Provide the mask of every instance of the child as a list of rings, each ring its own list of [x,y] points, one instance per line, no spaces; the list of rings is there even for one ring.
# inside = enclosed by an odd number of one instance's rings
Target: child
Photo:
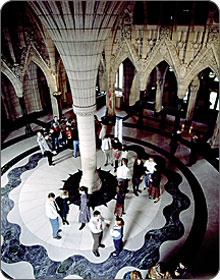
[[[113,228],[114,229],[111,229],[110,233],[113,239],[115,250],[116,251],[111,254],[115,257],[118,256],[120,252],[122,249],[123,244],[122,240],[123,236],[123,230],[124,222],[122,218],[118,217],[117,216],[115,220],[115,224]]]

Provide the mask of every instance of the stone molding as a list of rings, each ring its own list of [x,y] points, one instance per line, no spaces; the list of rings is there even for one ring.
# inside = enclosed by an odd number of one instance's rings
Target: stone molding
[[[86,116],[90,116],[95,114],[96,110],[96,104],[93,105],[88,107],[80,107],[73,105],[73,110],[75,114],[83,117]]]

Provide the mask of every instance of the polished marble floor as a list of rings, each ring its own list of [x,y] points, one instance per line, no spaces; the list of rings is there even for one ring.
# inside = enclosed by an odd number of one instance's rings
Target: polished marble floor
[[[175,260],[183,260],[188,263],[194,275],[204,276],[215,274],[215,268],[208,264],[207,269],[200,268],[210,256],[216,255],[216,244],[218,244],[218,194],[219,175],[216,169],[200,156],[196,164],[189,168],[185,166],[189,157],[189,148],[183,145],[179,146],[174,158],[169,156],[169,138],[161,134],[159,130],[154,133],[147,127],[157,129],[159,124],[148,119],[144,119],[144,130],[136,127],[137,117],[133,116],[124,120],[123,133],[123,141],[129,146],[129,167],[131,171],[136,154],[136,147],[141,148],[146,155],[154,155],[156,159],[163,167],[161,186],[162,197],[157,204],[148,198],[143,181],[140,186],[142,192],[138,197],[133,194],[131,182],[129,186],[129,192],[126,196],[125,207],[124,247],[118,259],[109,256],[114,249],[111,237],[109,233],[114,223],[104,229],[104,237],[105,249],[100,249],[101,258],[96,258],[91,252],[93,240],[88,228],[84,228],[82,232],[79,231],[78,215],[79,211],[77,205],[71,205],[68,217],[71,225],[61,225],[62,231],[62,240],[54,240],[51,236],[51,230],[49,222],[45,214],[45,202],[48,193],[52,191],[58,196],[63,185],[63,181],[80,168],[80,158],[73,158],[71,149],[64,150],[54,157],[55,166],[48,166],[47,160],[41,157],[39,151],[29,152],[37,145],[35,136],[22,140],[3,149],[1,154],[2,166],[2,233],[1,237],[2,247],[2,270],[9,276],[16,279],[32,279],[36,278],[45,279],[53,278],[60,279],[83,279],[87,278],[116,279],[123,277],[124,273],[134,268],[140,271],[144,278],[150,266],[158,262],[171,263]],[[111,200],[106,206],[102,205],[97,207],[107,219],[114,220],[113,212],[116,200]],[[104,167],[104,157],[102,151],[97,149],[97,166],[104,170],[108,170],[115,175],[111,167]],[[24,134],[24,127],[8,135],[4,142],[14,140]],[[45,122],[49,121],[52,116],[46,116],[39,119]],[[165,130],[168,136],[171,131],[172,126],[167,126]],[[122,117],[126,117],[126,112],[118,111],[117,114]],[[36,131],[40,127],[32,123],[32,130]],[[103,108],[97,112],[99,119],[103,114]],[[151,117],[151,112],[144,112],[147,116]],[[109,127],[109,133],[113,133],[113,129]],[[189,135],[185,134],[186,140]]]

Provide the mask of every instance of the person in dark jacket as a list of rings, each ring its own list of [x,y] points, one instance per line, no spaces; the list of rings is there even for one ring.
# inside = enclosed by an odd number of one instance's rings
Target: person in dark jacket
[[[62,220],[63,225],[67,224],[68,226],[69,224],[69,222],[67,220],[67,215],[69,212],[68,197],[69,199],[68,191],[64,190],[60,195],[61,196],[59,196],[55,199],[58,206],[60,210],[59,212],[58,212]]]
[[[89,205],[89,200],[87,194],[87,188],[83,186],[82,185],[79,189],[80,197],[80,206],[79,221],[81,224],[79,230],[81,230],[85,227],[86,223],[88,223],[89,222],[91,217]]]
[[[77,156],[77,151],[78,149],[80,154],[80,145],[78,133],[78,129],[76,125],[75,127],[72,127],[72,131],[73,147],[73,155],[75,159]]]
[[[125,194],[120,186],[117,186],[116,189],[116,203],[114,213],[117,216],[122,217],[122,214],[126,214],[124,212],[124,204]]]
[[[169,143],[170,147],[170,154],[173,155],[174,155],[177,149],[179,143],[181,139],[181,133],[182,133],[180,129],[176,130],[175,130],[172,132],[170,144]]]
[[[190,145],[191,143],[191,150],[188,164],[186,165],[189,166],[190,166],[196,163],[198,155],[198,151],[200,150],[201,141],[199,135],[195,134],[191,139]]]
[[[145,172],[145,169],[143,163],[141,159],[137,158],[134,163],[133,168],[133,176],[132,180],[133,184],[133,190],[135,195],[138,196],[138,192],[142,193],[141,192],[141,190],[139,190],[139,185],[141,181],[142,180],[143,180]]]
[[[159,171],[155,171],[151,176],[151,180],[149,190],[149,199],[157,199],[153,202],[156,203],[158,202],[160,198],[159,199],[160,193],[160,187],[161,175]]]

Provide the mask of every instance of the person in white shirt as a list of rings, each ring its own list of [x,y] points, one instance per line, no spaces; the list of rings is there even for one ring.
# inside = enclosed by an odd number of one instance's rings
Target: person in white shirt
[[[128,169],[127,164],[128,160],[126,159],[122,159],[122,163],[123,165],[117,168],[117,177],[118,183],[122,188],[125,194],[128,190],[128,182],[131,178],[131,174],[129,168]]]
[[[101,148],[104,153],[105,157],[105,162],[104,166],[108,166],[106,165],[111,164],[112,166],[112,149],[111,140],[110,136],[106,135],[102,141],[102,145]]]
[[[157,165],[156,162],[155,162],[153,157],[149,157],[149,159],[145,161],[144,165],[145,169],[145,184],[147,188],[149,188],[150,180],[151,180],[151,176],[156,170],[155,166]]]
[[[103,140],[106,134],[107,128],[107,126],[103,123],[101,121],[101,129],[99,135],[99,139],[102,140]]]
[[[121,160],[121,165],[123,165],[123,164],[122,160],[125,159],[129,160],[128,159],[128,153],[127,146],[126,145],[122,145],[121,156],[120,154]]]
[[[53,233],[53,238],[57,239],[61,239],[62,237],[57,233],[61,232],[61,229],[59,229],[59,223],[58,214],[59,208],[55,201],[55,195],[54,193],[50,193],[49,192],[48,197],[45,207],[46,212],[46,216],[48,217],[52,227]]]
[[[89,227],[92,234],[94,240],[93,249],[94,250],[92,250],[95,256],[98,257],[100,256],[98,249],[99,247],[103,248],[106,246],[103,244],[101,244],[102,239],[103,235],[103,231],[104,221],[106,224],[110,224],[110,221],[105,219],[102,217],[100,212],[96,210],[95,212],[94,210],[93,216],[91,219],[89,223]]]

